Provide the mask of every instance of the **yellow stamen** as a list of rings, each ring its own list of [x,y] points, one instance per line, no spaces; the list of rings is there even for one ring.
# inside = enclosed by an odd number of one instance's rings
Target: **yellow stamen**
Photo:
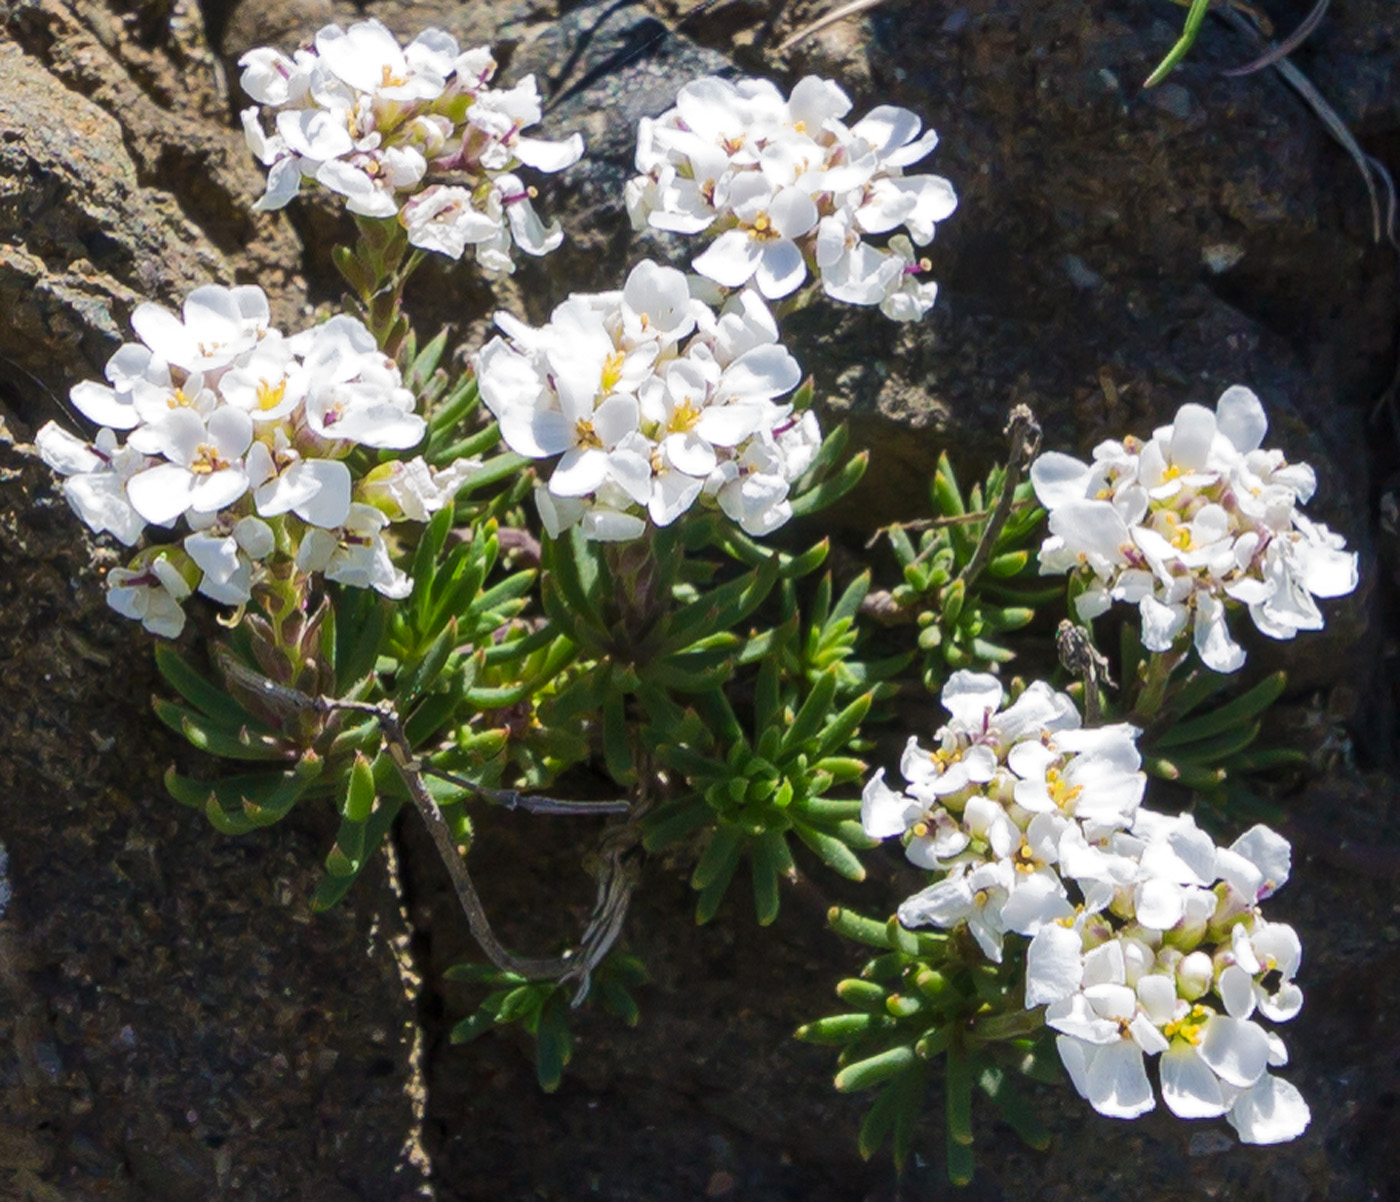
[[[287,382],[285,378],[276,385],[271,385],[265,380],[260,380],[256,389],[257,402],[259,409],[265,412],[275,408],[283,402],[287,387]]]
[[[683,403],[673,410],[668,426],[671,431],[681,433],[688,432],[697,424],[701,416],[701,409],[693,404],[691,398],[687,397]]]
[[[196,455],[188,470],[195,475],[206,475],[223,470],[228,467],[228,463],[221,458],[216,447],[210,444],[200,443],[196,449]]]
[[[750,236],[753,240],[760,241],[776,240],[781,237],[780,233],[772,227],[772,222],[766,212],[760,212],[755,218],[750,227]]]
[[[576,424],[575,434],[578,447],[586,449],[601,449],[603,445],[591,422],[585,419],[580,419]]]
[[[625,352],[619,350],[606,357],[601,376],[601,391],[606,394],[612,392],[620,380],[625,359]]]
[[[1198,1005],[1193,1007],[1190,1013],[1180,1019],[1169,1022],[1163,1027],[1163,1034],[1170,1040],[1181,1039],[1193,1045],[1199,1044],[1204,1026],[1211,1016],[1211,1011],[1204,1007]]]

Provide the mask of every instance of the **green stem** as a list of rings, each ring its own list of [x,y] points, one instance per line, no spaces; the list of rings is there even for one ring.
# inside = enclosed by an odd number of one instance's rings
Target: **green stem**
[[[1145,726],[1155,721],[1163,708],[1172,675],[1185,660],[1189,651],[1189,643],[1184,641],[1167,652],[1155,652],[1150,655],[1145,673],[1133,705],[1129,720],[1136,725]]]

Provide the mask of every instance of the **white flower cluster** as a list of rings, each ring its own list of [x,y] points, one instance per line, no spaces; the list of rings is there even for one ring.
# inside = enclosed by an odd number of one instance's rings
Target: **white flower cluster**
[[[1190,403],[1146,442],[1133,438],[1099,444],[1090,465],[1060,452],[1047,452],[1032,465],[1031,478],[1040,502],[1048,509],[1051,534],[1039,552],[1041,574],[1076,572],[1086,587],[1076,601],[1079,617],[1090,620],[1119,600],[1139,605],[1144,647],[1165,652],[1189,628],[1203,663],[1218,673],[1234,672],[1246,659],[1227,627],[1227,609],[1232,601],[1247,606],[1256,628],[1268,637],[1291,640],[1298,631],[1322,629],[1325,621],[1313,597],[1333,598],[1350,593],[1357,586],[1357,555],[1344,551],[1344,538],[1297,512],[1315,491],[1315,475],[1309,466],[1287,464],[1281,451],[1261,449],[1268,423],[1262,404],[1250,389],[1234,385],[1219,398],[1215,412]]]
[[[275,113],[273,133],[265,131],[257,107],[241,114],[249,148],[270,169],[266,193],[253,207],[270,211],[287,205],[306,177],[345,197],[350,212],[376,218],[399,217],[413,245],[458,259],[471,244],[483,269],[510,273],[512,239],[524,252],[539,256],[557,248],[564,237],[556,221],[546,228],[530,204],[535,193],[514,173],[521,165],[552,173],[576,163],[584,149],[577,133],[562,143],[524,136],[520,131],[541,121],[542,113],[533,75],[508,90],[487,87],[497,67],[487,47],[460,52],[455,39],[438,29],[424,30],[406,48],[380,23],[371,19],[343,29],[333,24],[320,30],[312,45],[289,58],[273,48],[252,49],[239,60],[243,90]]]
[[[752,281],[767,298],[787,297],[815,272],[827,296],[858,305],[877,305],[895,321],[919,320],[935,302],[936,283],[918,278],[932,267],[912,249],[932,241],[936,223],[950,216],[957,204],[952,185],[940,176],[904,174],[904,169],[928,156],[938,141],[931,129],[920,136],[921,120],[909,110],[883,104],[849,127],[843,121],[852,103],[836,83],[809,75],[786,98],[767,80],[728,81],[710,76],[684,85],[673,108],[658,118],[640,121],[635,165],[642,174],[628,183],[624,198],[634,226],[690,234],[711,230],[719,235],[691,266],[722,287],[738,288]],[[909,233],[893,235],[885,249],[871,245],[865,236],[886,234],[903,226]]]
[[[138,305],[131,322],[141,341],[122,345],[106,364],[107,385],[85,380],[70,391],[73,405],[102,429],[91,444],[48,422],[35,441],[43,460],[63,477],[63,495],[88,526],[134,546],[149,523],[170,529],[183,517],[190,531],[179,547],[150,547],[131,566],[108,573],[109,603],[155,633],[174,638],[184,626],[183,602],[194,590],[228,606],[245,604],[262,563],[278,552],[294,556],[298,570],[396,597],[407,595],[411,582],[391,562],[381,531],[392,519],[418,518],[447,503],[477,465],[465,459],[436,473],[420,460],[383,464],[357,483],[344,460],[356,446],[407,449],[422,440],[426,426],[394,363],[383,355],[360,320],[343,315],[288,338],[271,326],[267,298],[258,287],[208,285],[192,291],[178,316],[156,303]],[[123,445],[114,431],[130,431]]]
[[[702,498],[710,499],[749,534],[767,534],[790,518],[789,487],[812,462],[821,439],[815,416],[775,400],[795,388],[802,377],[798,363],[778,341],[778,328],[762,299],[749,289],[731,298],[719,314],[694,297],[682,272],[644,260],[631,271],[621,292],[575,294],[554,310],[548,324],[537,330],[502,312],[495,320],[510,339],[495,337],[474,361],[483,401],[499,421],[502,438],[513,451],[532,459],[563,456],[535,497],[551,537],[576,524],[593,540],[620,541],[639,537],[650,522],[667,527]]]
[[[1133,1118],[1156,1106],[1143,1057],[1160,1055],[1161,1095],[1172,1112],[1183,1118],[1226,1117],[1245,1143],[1275,1143],[1297,1137],[1310,1121],[1308,1107],[1294,1086],[1267,1073],[1288,1060],[1283,1041],[1253,1021],[1255,1013],[1277,1023],[1297,1015],[1303,995],[1294,982],[1302,947],[1292,927],[1263,919],[1258,907],[1290,874],[1288,841],[1260,825],[1222,849],[1188,816],[1165,816],[1139,806],[1145,783],[1132,726],[1082,727],[1072,699],[1037,681],[1003,710],[1001,682],[989,675],[961,671],[952,675],[941,696],[951,715],[930,752],[911,737],[900,765],[908,787],[895,793],[879,771],[863,791],[862,821],[871,837],[904,836],[910,860],[942,876],[899,906],[901,924],[967,928],[987,958],[999,964],[1008,931],[1028,938],[1024,1006],[1042,1007],[1074,1086],[1098,1111],[1112,1117]]]

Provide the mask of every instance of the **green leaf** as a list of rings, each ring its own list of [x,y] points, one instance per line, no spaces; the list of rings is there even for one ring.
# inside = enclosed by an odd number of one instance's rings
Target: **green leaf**
[[[692,888],[699,890],[703,889],[718,879],[731,877],[738,862],[745,836],[741,828],[731,823],[722,823],[717,826],[693,872],[690,881]]]
[[[559,593],[565,605],[573,611],[576,623],[601,629],[601,619],[592,599],[587,595],[575,555],[577,551],[572,540],[566,537],[556,540],[545,537],[542,541],[542,553],[543,565],[548,574],[546,579]]]
[[[737,867],[739,858],[737,853],[719,874],[701,889],[697,901],[695,918],[698,925],[703,925],[713,918],[727,891]]]
[[[971,1183],[975,1175],[975,1156],[971,1146],[955,1140],[950,1127],[947,1142],[947,1173],[950,1183],[957,1186],[965,1186]]]
[[[1192,0],[1184,23],[1182,35],[1166,56],[1143,84],[1144,89],[1157,85],[1168,75],[1185,56],[1195,42],[1210,6],[1210,0]]]
[[[859,817],[863,805],[859,799],[843,800],[819,798],[803,798],[794,802],[792,808],[804,818],[816,825],[826,825]]]
[[[896,1025],[893,1019],[883,1014],[863,1012],[824,1017],[799,1027],[795,1033],[795,1038],[804,1042],[829,1046],[842,1046],[873,1034],[894,1029]]]
[[[862,1158],[868,1160],[877,1152],[893,1129],[903,1101],[902,1092],[897,1081],[888,1085],[880,1094],[867,1112],[859,1130],[857,1145]]]
[[[1226,758],[1218,764],[1232,774],[1243,774],[1267,771],[1278,768],[1306,764],[1309,758],[1306,752],[1296,748],[1270,748],[1248,751]]]
[[[869,461],[869,451],[861,451],[850,460],[835,474],[791,501],[791,509],[793,517],[806,517],[832,505],[853,489],[863,476]]]
[[[979,1085],[992,1099],[1003,1119],[1028,1146],[1038,1151],[1046,1151],[1050,1145],[1050,1135],[1011,1076],[1003,1070],[990,1066],[983,1071],[979,1079]]]
[[[362,823],[367,820],[372,810],[376,792],[375,781],[370,762],[363,754],[356,752],[347,780],[346,793],[342,808],[343,817],[354,823]]]
[[[914,1125],[923,1107],[927,1084],[927,1072],[912,1070],[894,1081],[890,1087],[899,1091],[899,1106],[896,1114],[892,1142],[892,1157],[897,1170],[902,1173],[913,1147]]]
[[[267,729],[233,697],[192,668],[184,658],[167,643],[158,643],[155,649],[155,660],[162,677],[193,706],[218,725],[236,730],[242,727],[263,731]]]
[[[838,674],[834,667],[819,676],[808,696],[789,727],[783,734],[779,750],[780,761],[795,755],[821,730],[829,715],[838,684]],[[822,752],[811,758],[820,758]]]
[[[832,719],[821,731],[811,755],[818,761],[824,760],[845,748],[855,735],[873,703],[874,692],[866,692],[854,700]]]
[[[953,1042],[948,1048],[945,1061],[946,1069],[945,1083],[948,1133],[950,1141],[965,1145],[971,1145],[973,1138],[971,1119],[972,1068],[968,1052],[959,1042]]]
[[[441,466],[462,458],[469,458],[486,454],[500,446],[499,424],[493,420],[477,432],[452,444],[439,447],[435,438],[431,443],[425,456],[434,466]],[[522,459],[511,451],[489,460],[471,477],[466,486],[472,489],[489,485],[521,469]],[[463,415],[476,405],[477,399],[474,395],[468,400],[460,397],[456,403],[463,408]],[[441,428],[444,432],[451,427],[445,420]]]
[[[1247,725],[1225,730],[1214,738],[1209,738],[1172,748],[1168,753],[1175,764],[1180,767],[1190,764],[1212,767],[1218,761],[1243,752],[1254,742],[1260,731],[1260,723],[1252,722]]]
[[[691,797],[661,808],[648,817],[643,846],[649,852],[653,853],[688,837],[712,819],[712,811],[701,798]]]
[[[366,863],[378,848],[398,812],[402,802],[399,798],[383,796],[364,827],[364,843],[360,864]],[[319,912],[327,910],[341,900],[357,877],[357,873],[343,877],[325,876],[319,883],[311,902],[312,910]]]
[[[604,697],[602,729],[604,757],[609,773],[618,784],[626,786],[636,782],[636,774],[633,764],[626,713],[626,697],[619,689],[609,689]]]
[[[444,327],[422,350],[413,355],[409,368],[405,375],[405,383],[416,393],[426,384],[436,370],[446,346],[449,330]]]
[[[935,513],[941,517],[963,516],[966,512],[965,505],[949,460],[945,451],[939,457],[931,489],[931,497]]]
[[[790,491],[792,496],[799,496],[812,488],[832,468],[838,463],[844,454],[849,441],[849,428],[847,423],[843,422],[830,432],[823,441],[807,470]]]
[[[844,1093],[857,1092],[874,1087],[918,1066],[919,1062],[911,1046],[898,1046],[848,1066],[836,1075],[834,1084],[837,1090]],[[868,1018],[872,1016],[861,1015],[852,1017]]]
[[[792,863],[786,844],[785,833],[777,831],[767,831],[753,842],[750,851],[752,876],[757,922],[762,926],[770,925],[776,918],[780,907],[779,877],[791,871]]]
[[[1208,713],[1188,721],[1180,721],[1165,731],[1155,741],[1155,746],[1163,750],[1206,739],[1250,721],[1278,700],[1286,688],[1286,672],[1279,671],[1270,675],[1242,695]]]
[[[536,1059],[537,1079],[544,1092],[551,1093],[556,1091],[562,1079],[563,1071],[572,1057],[572,1039],[562,1007],[552,998],[542,1012],[536,1038]]]
[[[987,565],[987,571],[990,575],[1000,578],[1004,578],[1016,576],[1025,569],[1029,561],[1030,552],[1026,550],[1017,550],[994,556],[990,559]]]
[[[1200,765],[1169,760],[1163,757],[1145,754],[1143,758],[1143,769],[1149,774],[1165,780],[1176,782],[1193,789],[1208,791],[1222,784],[1226,778],[1226,773],[1218,768],[1207,768]]]
[[[411,571],[413,586],[410,602],[415,615],[415,626],[421,633],[426,633],[424,625],[432,593],[435,574],[438,568],[446,541],[455,517],[453,506],[448,505],[436,513],[423,530],[414,558]]]
[[[886,923],[862,915],[850,910],[832,906],[827,915],[827,922],[835,932],[845,938],[869,946],[888,950],[891,946]]]
[[[867,874],[859,859],[844,842],[837,838],[803,823],[795,821],[793,828],[801,840],[831,868],[846,879],[862,882]]]
[[[255,732],[247,726],[234,733],[216,728],[212,720],[194,710],[155,697],[151,703],[159,719],[172,730],[180,734],[197,749],[230,759],[273,761],[285,761],[297,755],[296,749],[283,742]]]
[[[1184,684],[1172,692],[1169,706],[1170,714],[1178,723],[1211,697],[1228,688],[1232,682],[1232,677],[1202,669],[1196,671]],[[1124,635],[1125,641],[1132,627],[1132,623],[1125,623]]]
[[[421,696],[430,691],[437,682],[459,642],[456,618],[452,618],[421,654],[417,661],[399,672],[395,680],[395,701],[401,710],[406,710]]]
[[[773,556],[759,567],[712,589],[679,612],[668,617],[662,653],[684,650],[697,641],[722,630],[731,630],[758,607],[771,591],[778,578],[778,560]]]

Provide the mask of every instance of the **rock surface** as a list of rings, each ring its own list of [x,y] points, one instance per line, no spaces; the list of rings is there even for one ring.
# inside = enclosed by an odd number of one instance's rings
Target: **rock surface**
[[[851,953],[820,928],[826,897],[795,897],[769,932],[730,908],[702,931],[690,926],[684,864],[653,863],[629,940],[654,970],[638,1031],[589,1015],[561,1093],[543,1097],[520,1050],[501,1039],[453,1049],[445,1040],[466,999],[442,988],[441,969],[471,953],[412,830],[402,833],[403,875],[364,881],[346,908],[312,918],[306,904],[328,833],[314,815],[232,842],[165,798],[159,773],[184,751],[151,718],[149,647],[102,605],[99,579],[113,552],[93,548],[22,445],[75,380],[96,376],[143,298],[172,303],[201,281],[261,283],[283,322],[339,295],[328,249],[345,228],[334,207],[302,200],[281,216],[249,212],[263,181],[237,130],[237,57],[252,44],[295,45],[328,21],[376,15],[405,36],[434,23],[468,42],[492,41],[508,80],[533,70],[550,98],[549,131],[583,131],[593,154],[541,190],[571,242],[493,291],[464,270],[426,272],[414,315],[477,339],[497,304],[540,320],[568,290],[612,287],[641,252],[685,258],[686,247],[633,235],[616,207],[637,116],[664,109],[682,80],[734,64],[789,84],[810,71],[841,79],[861,111],[885,100],[917,109],[943,137],[927,167],[954,181],[961,204],[930,249],[940,302],[921,326],[896,328],[876,314],[817,306],[789,319],[788,336],[831,417],[847,415],[880,467],[840,516],[854,550],[874,524],[918,509],[937,450],[947,445],[969,474],[993,460],[1009,405],[1030,402],[1056,447],[1081,450],[1246,380],[1266,399],[1277,442],[1321,469],[1317,513],[1366,548],[1379,484],[1397,465],[1395,437],[1370,414],[1396,369],[1396,256],[1372,244],[1365,189],[1345,155],[1272,72],[1228,80],[1219,73],[1255,52],[1213,23],[1183,67],[1152,93],[1136,85],[1175,39],[1177,13],[1123,0],[885,4],[777,54],[771,48],[817,10],[726,0],[689,14],[663,3],[215,1],[29,0],[0,8],[0,445],[0,840],[8,846],[14,895],[0,940],[0,1197],[317,1199],[734,1198],[840,1200],[943,1195],[941,1135],[931,1122],[905,1182],[854,1154],[861,1104],[828,1089],[829,1055],[787,1039],[792,1027],[834,1006],[829,990]],[[1304,933],[1308,1006],[1288,1036],[1315,1123],[1286,1149],[1241,1150],[1223,1124],[1099,1121],[1062,1088],[1041,1095],[1056,1143],[1040,1156],[984,1121],[972,1199],[1358,1199],[1391,1195],[1400,1049],[1385,983],[1400,971],[1393,901],[1400,833],[1391,780],[1343,771],[1295,803],[1298,873],[1276,909]],[[1394,771],[1394,597],[1388,582],[1337,608],[1330,639],[1260,647],[1352,720],[1361,763]],[[1353,0],[1295,57],[1372,153],[1400,168],[1400,16],[1389,0]],[[548,943],[557,925],[532,902],[556,890],[587,905],[572,832],[516,818],[491,824],[478,845],[482,888],[522,945]],[[1270,11],[1287,28],[1311,5],[1287,0]],[[900,866],[876,860],[891,899]]]

